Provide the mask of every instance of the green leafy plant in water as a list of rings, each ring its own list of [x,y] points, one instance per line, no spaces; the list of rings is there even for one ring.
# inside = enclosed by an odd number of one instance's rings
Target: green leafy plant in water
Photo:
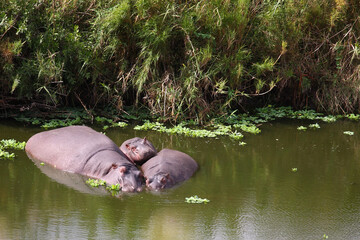
[[[120,191],[121,189],[121,188],[120,184],[111,184],[113,185],[108,185],[106,188],[107,190],[112,191]]]
[[[106,186],[105,188],[114,196],[120,192],[121,188],[120,184],[117,184],[107,185],[105,181],[100,179],[92,179],[90,178],[85,182],[92,187]]]
[[[214,128],[214,129],[213,133],[219,136],[222,135],[229,135],[232,131],[231,126],[227,126],[222,124],[216,124]]]
[[[127,126],[128,126],[128,124],[124,122],[112,122],[110,126],[109,125],[105,125],[103,126],[103,130],[106,130],[111,127],[118,127],[123,128]]]
[[[196,195],[193,196],[185,198],[185,202],[188,203],[203,203],[205,204],[210,202],[211,201],[205,198],[200,198]]]
[[[52,128],[63,127],[75,125],[81,124],[83,122],[81,118],[79,117],[75,118],[77,119],[70,119],[64,120],[58,119],[54,119],[41,125],[42,128],[47,129]]]
[[[313,124],[310,124],[309,127],[311,128],[315,128],[319,129],[320,127],[321,126],[317,123]]]
[[[355,121],[359,120],[360,116],[359,114],[350,114],[346,115],[346,119],[347,118],[351,120],[357,120]]]
[[[113,122],[113,120],[108,118],[97,116],[96,118],[95,116],[95,121],[101,123],[107,123],[112,124]]]
[[[121,189],[121,188],[120,184],[114,184],[106,186],[106,188],[112,195],[113,196],[117,195],[120,191]]]
[[[274,120],[277,118],[283,118],[288,116],[293,113],[291,107],[282,107],[274,108],[273,106],[269,105],[268,107],[260,108],[256,109],[257,113],[257,115],[266,121],[273,120]]]
[[[98,179],[92,179],[90,178],[85,182],[89,185],[93,187],[104,186],[106,185],[106,182],[104,180]]]
[[[297,172],[299,170],[296,168],[292,168],[292,172]]]
[[[235,140],[239,140],[243,138],[243,134],[239,133],[241,132],[236,132],[236,131],[232,133],[228,136],[231,138]]]
[[[344,131],[343,133],[350,136],[354,135],[354,132],[350,131]]]
[[[5,159],[12,160],[15,158],[15,154],[14,153],[10,153],[6,151],[4,151],[4,150],[0,148],[0,159],[4,159],[5,161]]]
[[[320,119],[325,122],[334,122],[338,119],[336,117],[332,115],[327,115],[329,116],[325,116],[318,119]]]
[[[322,113],[318,113],[313,110],[298,110],[300,111],[296,111],[291,114],[292,118],[300,119],[304,119],[313,120],[320,118],[323,114]]]
[[[257,125],[251,124],[234,124],[233,126],[236,128],[240,128],[242,131],[254,134],[258,134],[262,131],[257,127],[255,126]]]
[[[14,139],[2,139],[0,142],[0,146],[2,146],[4,148],[9,149],[7,148],[19,150],[24,150],[26,143],[27,142],[19,142]]]
[[[166,127],[162,125],[164,124],[157,122],[155,122],[145,121],[143,125],[138,125],[133,128],[136,130],[153,130],[158,131],[162,132],[160,131],[165,131]]]
[[[304,131],[307,130],[307,127],[301,126],[297,127],[297,131],[298,130]]]
[[[19,142],[13,139],[2,139],[0,142],[0,159],[4,159],[13,160],[15,157],[15,153],[10,153],[6,151],[5,150],[5,149],[9,149],[22,150],[25,148],[26,142]]]

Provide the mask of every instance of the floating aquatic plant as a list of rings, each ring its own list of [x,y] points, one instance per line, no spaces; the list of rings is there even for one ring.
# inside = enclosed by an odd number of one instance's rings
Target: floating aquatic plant
[[[86,182],[88,184],[93,187],[104,186],[106,185],[106,182],[104,180],[94,179],[89,178]]]
[[[360,116],[359,114],[349,114],[345,116],[347,118],[351,120],[359,120]]]
[[[325,122],[335,122],[337,119],[335,116],[329,115],[328,116],[322,117],[320,119]]]
[[[26,142],[19,142],[14,139],[2,139],[0,142],[0,146],[1,146],[5,149],[7,149],[11,148],[9,149],[23,150],[25,148]]]
[[[239,133],[241,132],[236,132],[236,131],[232,133],[228,136],[231,138],[235,140],[239,140],[243,138],[243,134]]]
[[[296,168],[292,168],[292,172],[297,172],[299,170]]]
[[[304,119],[313,120],[321,118],[323,114],[322,113],[318,113],[313,110],[300,110],[292,113],[289,115],[293,118],[300,119]]]
[[[185,198],[185,202],[190,203],[205,203],[205,204],[210,202],[211,201],[205,198],[200,198],[196,195],[193,196]]]
[[[261,132],[261,130],[253,124],[239,124],[241,125],[235,124],[234,127],[236,128],[240,128],[242,131],[254,134],[257,134]]]
[[[317,123],[313,124],[310,124],[309,127],[312,128],[320,128],[320,125]]]
[[[6,152],[5,149],[9,149],[22,150],[25,148],[26,142],[19,142],[13,139],[2,139],[0,142],[0,159],[8,159],[12,160],[15,158],[15,154],[13,153]]]
[[[121,188],[120,184],[117,184],[107,185],[105,181],[100,179],[92,179],[90,178],[85,182],[92,187],[106,186],[106,190],[107,190],[114,196],[120,192]]]
[[[298,130],[304,131],[307,130],[307,127],[301,126],[297,127],[297,131]]]
[[[119,192],[121,188],[120,184],[114,184],[106,186],[106,189],[111,192],[113,193],[115,192]]]
[[[10,153],[6,151],[5,151],[2,149],[0,149],[0,159],[9,159],[13,160],[15,158],[15,154],[14,153]]]
[[[113,120],[108,118],[97,116],[96,118],[95,116],[95,121],[101,123],[107,123],[112,124],[113,122]]]
[[[54,119],[41,125],[42,128],[47,129],[52,128],[63,127],[75,125],[81,124],[83,122],[81,118],[79,117],[75,118],[77,119],[68,119],[64,120],[58,119]]]
[[[351,135],[350,136],[354,135],[354,132],[350,131],[344,131],[343,133],[347,135]]]

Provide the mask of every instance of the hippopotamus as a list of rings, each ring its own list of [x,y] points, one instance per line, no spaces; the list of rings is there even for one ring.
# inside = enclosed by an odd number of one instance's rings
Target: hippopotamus
[[[151,142],[146,139],[146,138],[142,139],[138,137],[137,137],[124,141],[120,147],[120,149],[132,162],[136,164],[141,165],[151,158],[157,154],[157,151]]]
[[[195,160],[188,155],[182,152],[165,148],[159,152],[156,156],[150,159],[145,163],[141,166],[144,176],[146,180],[146,186],[151,190],[157,190],[171,187],[188,179],[195,173],[198,168],[198,165]]]
[[[127,157],[111,139],[104,135],[86,126],[70,126],[62,128],[47,131],[36,134],[29,139],[26,144],[25,150],[29,158],[49,164],[58,169],[87,176],[91,178],[102,179],[109,185],[116,184],[120,184],[122,191],[126,192],[141,191],[143,182],[143,176],[141,172]]]

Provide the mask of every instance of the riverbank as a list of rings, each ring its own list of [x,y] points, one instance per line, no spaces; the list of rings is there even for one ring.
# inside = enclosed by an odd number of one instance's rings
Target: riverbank
[[[122,128],[132,126],[135,131],[146,131],[150,130],[168,134],[177,134],[189,137],[212,138],[217,138],[221,136],[227,136],[236,141],[241,145],[247,144],[241,140],[246,134],[257,134],[261,133],[261,125],[275,120],[284,119],[289,119],[306,120],[306,126],[299,126],[298,130],[317,129],[324,123],[334,122],[340,119],[345,119],[357,122],[360,118],[360,114],[328,115],[311,110],[294,110],[290,107],[275,107],[270,105],[263,108],[258,108],[250,113],[238,113],[234,112],[229,115],[224,115],[211,119],[205,123],[198,122],[193,120],[183,121],[176,123],[167,122],[160,116],[154,116],[145,111],[139,112],[134,111],[124,112],[118,116],[115,111],[112,116],[109,111],[103,111],[107,115],[92,114],[82,109],[65,109],[50,113],[38,112],[9,113],[7,116],[25,124],[39,126],[45,130],[73,125],[94,125],[101,128],[104,133],[111,128]]]

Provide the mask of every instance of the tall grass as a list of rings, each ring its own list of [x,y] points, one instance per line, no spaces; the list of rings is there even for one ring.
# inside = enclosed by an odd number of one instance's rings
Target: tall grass
[[[236,109],[248,110],[256,104],[284,104],[296,107],[311,107],[328,112],[354,112],[359,110],[360,63],[359,34],[360,28],[359,24],[360,2],[353,0],[302,0],[298,1],[220,0],[193,1],[107,0],[93,1],[77,0],[41,1],[5,0],[0,3],[0,75],[2,96],[15,96],[21,99],[33,98],[53,106],[84,104],[89,108],[111,105],[119,110],[125,105],[145,105],[154,113],[173,120],[180,118],[195,118],[201,121],[215,114],[225,114]]]

